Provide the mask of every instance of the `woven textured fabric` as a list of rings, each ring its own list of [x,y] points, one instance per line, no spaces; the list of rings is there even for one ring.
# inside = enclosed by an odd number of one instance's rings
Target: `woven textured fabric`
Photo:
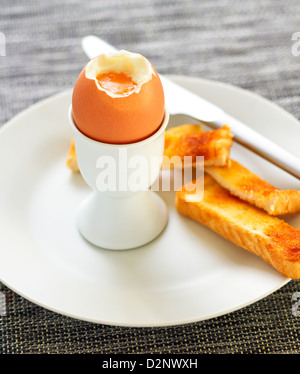
[[[200,0],[183,0],[179,1],[163,0],[131,0],[89,1],[71,0],[46,2],[39,0],[29,2],[2,0],[0,7],[0,31],[6,40],[6,57],[0,56],[0,126],[21,110],[42,99],[72,87],[80,71],[87,61],[80,47],[81,38],[88,34],[97,34],[117,47],[139,52],[148,57],[159,72],[166,74],[180,74],[227,82],[253,91],[275,102],[300,119],[300,57],[292,55],[292,35],[300,30],[300,0],[285,1],[281,0]],[[100,325],[79,321],[56,314],[33,304],[3,286],[2,290],[6,300],[6,316],[0,316],[0,353],[300,353],[300,317],[292,312],[292,294],[300,291],[300,281],[291,281],[281,289],[250,306],[224,316],[201,322],[180,326],[160,328],[125,328]]]

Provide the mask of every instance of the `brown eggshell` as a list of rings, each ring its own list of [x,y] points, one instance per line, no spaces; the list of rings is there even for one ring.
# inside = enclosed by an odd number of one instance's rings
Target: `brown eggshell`
[[[74,86],[72,100],[72,108],[73,120],[80,131],[87,136],[95,140],[106,143],[115,144],[126,144],[136,142],[144,139],[156,132],[163,120],[165,108],[164,94],[162,84],[155,70],[151,80],[143,84],[139,92],[135,92],[128,96],[112,98],[104,91],[98,89],[95,81],[86,77],[84,68],[81,72]]]

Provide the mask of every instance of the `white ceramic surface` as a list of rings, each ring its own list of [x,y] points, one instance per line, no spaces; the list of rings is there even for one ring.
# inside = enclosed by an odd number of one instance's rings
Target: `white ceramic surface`
[[[12,119],[0,132],[0,170],[1,174],[0,195],[0,277],[2,282],[19,294],[45,308],[78,319],[100,323],[127,326],[160,326],[180,324],[203,320],[231,312],[257,301],[281,287],[289,281],[261,259],[234,245],[197,223],[177,214],[174,204],[174,192],[164,192],[160,194],[169,208],[169,220],[166,230],[156,239],[143,247],[126,251],[109,251],[92,246],[79,235],[75,222],[77,206],[91,191],[80,175],[72,175],[64,164],[72,133],[68,121],[67,111],[70,104],[71,90],[48,99],[35,105]],[[300,156],[299,142],[300,130],[299,122],[289,114],[275,105],[249,92],[221,83],[186,77],[173,77],[174,81],[210,100],[238,118]],[[282,188],[300,189],[299,182],[285,173],[235,144],[232,149],[232,156],[267,180]],[[300,215],[287,217],[289,223],[300,228]],[[186,118],[177,118],[169,124],[174,125],[185,122]]]
[[[148,243],[157,237],[164,229],[168,220],[168,211],[165,203],[161,197],[148,189],[156,180],[159,176],[164,148],[164,134],[170,118],[167,111],[160,127],[153,135],[141,141],[130,144],[117,145],[104,143],[91,139],[78,130],[72,118],[72,109],[70,105],[69,114],[69,121],[73,132],[78,163],[81,174],[91,189],[90,195],[86,197],[80,205],[77,215],[77,224],[79,231],[87,241],[99,247],[114,250],[125,250],[139,247]],[[133,178],[139,182],[131,183]],[[103,182],[107,179],[112,183]],[[109,172],[111,177],[107,178]],[[105,178],[100,176],[104,174]]]

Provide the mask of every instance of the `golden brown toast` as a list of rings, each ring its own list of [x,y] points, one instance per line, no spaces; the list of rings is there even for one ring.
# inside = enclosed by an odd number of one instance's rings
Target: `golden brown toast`
[[[177,191],[176,198],[176,205],[177,209],[180,213],[201,223],[237,245],[257,255],[270,264],[282,274],[287,277],[294,279],[300,278],[300,230],[291,226],[281,219],[269,215],[263,211],[234,196],[221,186],[209,175],[204,175],[204,196],[202,200],[198,201],[190,196],[195,192],[188,192],[184,187],[182,191]]]
[[[231,159],[226,167],[214,167],[214,166],[205,168],[205,171],[209,174],[222,186],[228,190],[234,195],[258,207],[263,209],[272,215],[281,215],[300,212],[300,191],[290,190],[281,190],[276,188],[272,185],[263,180],[258,176],[234,160]]]
[[[202,132],[204,131],[200,125],[189,124],[176,127],[170,129],[165,132],[165,151],[166,149],[170,149],[172,142],[177,141],[181,136],[186,134],[187,133],[193,133]],[[67,160],[67,165],[73,172],[77,172],[79,171],[74,143],[73,139],[68,153]]]
[[[70,147],[68,153],[66,161],[66,165],[70,168],[72,172],[77,173],[75,172],[79,172],[79,170],[77,160],[75,147],[74,140],[75,139],[72,139]]]
[[[196,156],[204,156],[204,166],[208,166],[212,165],[217,166],[222,166],[227,165],[229,158],[233,135],[231,133],[229,127],[225,125],[219,129],[210,131],[203,131],[203,128],[199,125],[186,124],[178,127],[171,128],[165,132],[165,144],[164,155],[170,159],[174,156],[178,156],[183,161],[185,156],[191,156],[193,164],[196,160]]]
[[[183,161],[185,156],[192,156],[193,161],[195,161],[197,156],[204,156],[204,166],[214,165],[218,166],[222,165],[226,165],[229,159],[230,150],[232,143],[232,135],[228,126],[224,126],[219,129],[205,132],[201,126],[196,124],[187,124],[177,127],[171,128],[165,132],[165,142],[164,155],[170,159],[174,156],[179,156],[179,159]],[[79,172],[74,144],[73,141],[68,154],[67,163],[68,167],[74,172]],[[162,168],[172,166],[173,168],[174,164],[169,164],[164,157]],[[180,160],[180,166],[183,164]]]

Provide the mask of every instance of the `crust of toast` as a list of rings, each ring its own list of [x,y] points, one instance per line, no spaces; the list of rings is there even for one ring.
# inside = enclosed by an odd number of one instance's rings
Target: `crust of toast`
[[[181,191],[177,191],[176,198],[176,205],[178,212],[199,222],[208,227],[223,237],[229,240],[239,246],[255,254],[271,265],[283,275],[289,278],[296,279],[300,279],[300,230],[291,226],[284,221],[276,217],[268,215],[267,213],[234,196],[228,191],[218,184],[213,178],[206,174],[204,177],[204,197],[199,201],[196,199],[191,199],[192,192],[187,191],[185,187]]]
[[[66,164],[73,173],[75,173],[79,172],[79,168],[78,166],[76,152],[75,148],[74,139],[72,139],[70,147],[68,153],[66,161]]]
[[[263,180],[258,176],[243,166],[237,161],[231,159],[226,167],[208,167],[204,170],[210,175],[222,186],[236,196],[258,207],[263,209],[271,215],[281,215],[300,212],[300,191],[290,190],[279,190],[269,183]]]
[[[208,131],[203,131],[203,128],[199,125],[186,124],[177,127],[171,128],[165,132],[165,142],[164,155],[170,159],[174,156],[178,157],[183,161],[185,156],[191,156],[194,164],[196,161],[196,156],[204,156],[204,166],[208,166],[212,165],[217,166],[223,166],[227,165],[229,158],[233,135],[231,134],[230,129],[226,124],[219,129]]]

